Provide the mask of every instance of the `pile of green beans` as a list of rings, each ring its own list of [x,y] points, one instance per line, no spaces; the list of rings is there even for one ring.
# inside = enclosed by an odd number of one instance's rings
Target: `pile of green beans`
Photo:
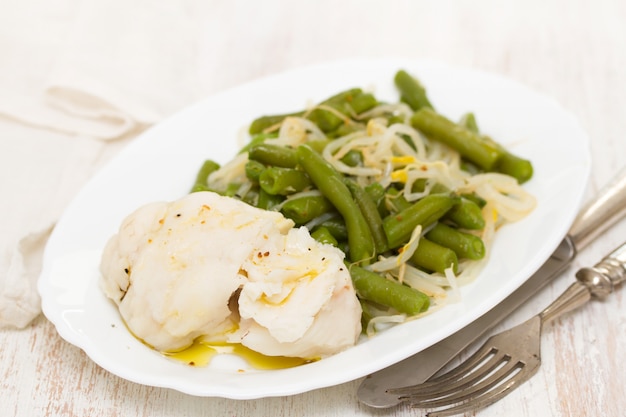
[[[207,159],[198,173],[190,192],[213,191],[236,198],[263,209],[280,211],[298,226],[307,225],[315,240],[335,246],[344,251],[356,291],[364,308],[364,319],[369,306],[390,308],[396,312],[413,315],[426,311],[431,303],[429,297],[421,292],[367,268],[381,256],[394,256],[404,250],[416,227],[420,226],[425,231],[408,263],[424,272],[442,274],[450,267],[456,274],[461,260],[479,260],[485,257],[485,246],[479,235],[485,224],[481,209],[486,202],[474,195],[458,195],[438,184],[433,187],[431,193],[413,202],[406,201],[402,192],[402,184],[392,183],[386,187],[376,182],[364,187],[352,177],[338,172],[322,155],[323,147],[337,138],[364,127],[367,121],[359,115],[381,104],[374,95],[353,87],[328,98],[312,109],[279,115],[266,115],[252,121],[249,128],[251,140],[239,153],[246,153],[245,178],[219,188],[210,181],[210,174],[221,168],[216,162]],[[461,154],[464,168],[471,172],[499,172],[512,176],[522,183],[532,178],[532,163],[513,154],[479,130],[474,113],[467,113],[459,123],[452,121],[436,111],[419,81],[404,70],[399,70],[393,78],[401,100],[413,110],[408,123],[431,140],[443,142]],[[276,145],[272,143],[282,122],[289,116],[304,117],[317,125],[327,138],[293,147]],[[348,166],[357,167],[363,164],[363,155],[357,151],[350,151],[340,160]],[[399,122],[394,115],[388,115],[389,123]]]

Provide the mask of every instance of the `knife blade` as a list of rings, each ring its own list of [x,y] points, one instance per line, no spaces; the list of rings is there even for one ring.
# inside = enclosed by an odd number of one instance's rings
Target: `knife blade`
[[[564,271],[573,260],[577,252],[585,247],[626,214],[626,167],[624,167],[611,182],[601,189],[596,197],[583,207],[566,236],[546,262],[519,288],[492,309],[462,329],[424,350],[395,364],[367,376],[358,387],[357,394],[360,402],[373,408],[389,408],[400,404],[399,396],[386,393],[387,389],[419,384],[426,381],[473,342],[491,329]]]

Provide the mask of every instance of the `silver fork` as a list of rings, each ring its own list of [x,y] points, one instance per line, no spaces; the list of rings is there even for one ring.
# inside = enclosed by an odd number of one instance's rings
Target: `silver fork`
[[[475,353],[459,366],[444,374],[421,384],[406,387],[389,389],[389,393],[398,395],[401,400],[408,401],[412,407],[431,410],[426,416],[433,417],[449,416],[480,409],[492,404],[508,394],[535,374],[541,364],[540,345],[542,326],[563,314],[586,303],[592,297],[603,298],[612,293],[615,287],[626,280],[626,243],[624,243],[592,268],[582,268],[576,274],[577,280],[568,289],[543,311],[529,320],[513,328],[493,336]]]

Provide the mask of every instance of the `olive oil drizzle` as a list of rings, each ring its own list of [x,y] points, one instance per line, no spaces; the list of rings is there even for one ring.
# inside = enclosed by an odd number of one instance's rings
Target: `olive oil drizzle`
[[[315,361],[315,359],[307,359],[294,357],[276,356],[268,356],[252,350],[239,343],[211,342],[196,340],[192,345],[187,348],[177,352],[161,352],[165,356],[182,362],[191,366],[200,367],[208,366],[213,358],[219,354],[232,354],[242,358],[253,368],[259,370],[274,370],[291,368]]]
[[[291,368],[319,360],[319,358],[306,359],[297,357],[275,356],[268,356],[248,348],[239,343],[217,342],[213,342],[205,340],[199,337],[188,347],[180,351],[172,352],[159,351],[166,357],[173,359],[194,367],[204,367],[208,366],[213,358],[220,354],[232,354],[241,357],[253,368],[259,370],[275,370]],[[133,333],[124,320],[123,322],[126,328],[134,337],[145,345],[156,351],[153,346],[150,345]]]

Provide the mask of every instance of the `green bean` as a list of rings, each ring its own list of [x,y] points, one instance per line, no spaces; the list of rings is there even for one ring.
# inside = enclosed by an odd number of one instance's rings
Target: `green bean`
[[[281,195],[273,195],[268,193],[261,188],[259,190],[259,194],[257,202],[257,207],[266,210],[272,210],[284,201],[284,197]]]
[[[372,108],[378,104],[376,99],[371,93],[365,93],[359,88],[354,88],[339,93],[319,103],[318,107],[309,112],[304,111],[286,114],[261,116],[253,121],[249,128],[249,134],[256,134],[265,132],[269,129],[280,125],[286,117],[305,117],[315,123],[322,131],[326,133],[334,131],[344,124],[346,119],[352,116],[363,112]],[[334,112],[335,111],[346,116],[342,117]],[[334,110],[334,111],[323,108],[328,106]]]
[[[459,226],[465,229],[479,230],[486,226],[481,209],[487,203],[475,194],[463,194],[458,201],[443,217],[454,222]],[[435,183],[430,190],[430,194],[443,194],[452,192],[447,187],[439,183]],[[423,192],[426,186],[426,181],[418,180],[414,182],[413,192]]]
[[[376,206],[380,216],[382,218],[388,215],[390,211],[386,208],[385,199],[385,189],[383,185],[377,182],[373,182],[364,188]]]
[[[353,101],[355,96],[363,93],[361,88],[352,88],[345,90],[335,94],[324,100],[319,104],[340,106],[344,106],[348,103]]]
[[[461,197],[466,199],[472,201],[482,209],[486,204],[486,200],[481,197],[475,193],[463,193],[465,194],[461,194]]]
[[[347,165],[352,167],[361,166],[363,163],[363,155],[361,151],[355,150],[351,150],[345,154],[340,160]]]
[[[225,196],[232,197],[237,197],[242,184],[234,182],[232,183],[227,184],[226,188],[221,194]]]
[[[388,211],[393,213],[397,213],[410,207],[411,203],[407,201],[403,194],[400,193],[400,191],[394,188],[388,188],[385,198],[385,205]]]
[[[260,174],[259,181],[260,186],[268,193],[272,194],[289,195],[303,190],[312,185],[311,180],[305,172],[294,169],[278,167],[268,167]]]
[[[317,125],[324,133],[332,132],[346,124],[346,119],[354,115],[370,109],[377,105],[378,103],[374,96],[368,93],[364,93],[360,88],[354,88],[339,93],[320,103],[320,107],[311,111],[306,117]],[[346,117],[341,117],[334,112],[323,108],[325,106],[330,107]]]
[[[354,182],[350,180],[346,180],[346,184],[363,215],[369,227],[377,254],[384,253],[387,249],[387,239],[382,224],[382,220],[377,206],[370,196],[364,189]]]
[[[528,160],[517,156],[503,149],[502,155],[498,160],[495,167],[495,170],[501,173],[514,177],[521,184],[531,179],[533,175],[533,168],[532,163]]]
[[[401,115],[392,114],[387,117],[387,125],[390,126],[397,123],[401,123],[404,124],[405,122],[405,116]],[[412,141],[411,142],[413,149],[415,149],[414,144]]]
[[[485,254],[485,248],[484,243],[480,237],[460,231],[444,224],[438,222],[431,230],[426,233],[425,237],[433,242],[445,247],[449,248],[454,251],[459,259],[464,259],[478,260],[483,258]]]
[[[348,239],[348,234],[346,225],[344,220],[339,216],[328,219],[320,224],[321,227],[325,227],[338,241],[344,241]]]
[[[364,92],[356,95],[348,103],[353,113],[358,115],[363,112],[371,109],[378,105],[378,101],[373,94]]]
[[[338,242],[326,227],[317,227],[311,232],[311,236],[317,241],[321,243],[330,244],[336,247],[338,246]]]
[[[437,182],[432,185],[430,189],[429,194],[450,193],[451,191],[450,189],[440,183]],[[412,192],[423,192],[426,188],[427,182],[427,178],[420,178],[415,181],[411,189]]]
[[[257,161],[265,165],[282,167],[287,168],[295,168],[297,164],[297,156],[294,148],[266,143],[262,143],[251,147],[248,152],[248,156],[250,160]]]
[[[360,88],[355,88],[340,93],[320,103],[321,107],[311,111],[307,118],[315,123],[324,132],[333,136],[341,135],[354,130],[354,127],[361,125],[350,118],[354,116],[370,109],[376,106],[378,102],[372,94],[363,92]],[[346,117],[341,117],[334,112],[325,109],[322,107],[330,107]]]
[[[391,307],[400,312],[410,315],[415,315],[427,310],[430,304],[430,300],[428,296],[417,290],[402,284],[387,279],[376,273],[357,266],[351,266],[350,271],[355,289],[360,298]]]
[[[482,212],[481,207],[473,201],[467,198],[461,197],[458,203],[453,206],[443,218],[450,220],[460,227],[460,228],[474,230],[480,230],[484,228],[485,222]]]
[[[469,112],[469,113],[464,114],[459,122],[459,124],[463,126],[472,132],[476,134],[480,133],[479,129],[474,113]]]
[[[414,182],[411,189],[412,192],[423,192],[426,188],[427,183],[427,179],[425,178],[420,178],[415,181]],[[445,192],[449,191],[446,188]],[[438,182],[437,185],[439,185]]]
[[[387,236],[388,244],[389,248],[396,248],[406,243],[409,239],[415,228],[419,225],[425,227],[433,223],[443,216],[458,200],[458,198],[443,194],[431,194],[419,200],[407,208],[398,213],[387,216],[383,221],[383,227]]]
[[[257,161],[250,160],[246,162],[244,169],[246,176],[249,180],[255,183],[259,183],[259,178],[262,172],[266,169],[265,165]]]
[[[411,256],[410,261],[416,266],[429,271],[444,273],[445,269],[452,267],[455,274],[458,272],[458,258],[455,252],[450,249],[435,243],[425,238],[420,238],[418,246],[413,255]]]
[[[362,331],[366,332],[368,325],[370,321],[374,316],[371,310],[371,304],[365,300],[359,298],[359,302],[361,306],[362,313],[361,317],[361,321]]]
[[[395,74],[394,81],[396,86],[400,92],[401,97],[401,101],[406,102],[412,110],[416,111],[424,107],[433,109],[433,107],[426,94],[425,88],[421,85],[417,79],[413,77],[404,70],[400,70]]]
[[[481,138],[486,142],[496,147],[500,150],[501,154],[494,167],[495,171],[514,177],[521,184],[529,180],[533,175],[533,168],[532,163],[528,160],[520,157],[513,154],[500,144],[484,134]],[[474,133],[479,135],[479,128],[475,117],[473,113],[468,113],[463,117],[459,123],[466,127]]]
[[[298,113],[293,113],[278,115],[274,115],[262,116],[254,120],[251,124],[249,128],[249,133],[252,135],[262,133],[269,129],[280,125],[285,118],[290,117],[301,117],[305,112],[296,112]]]
[[[364,187],[364,189],[370,196],[374,203],[378,205],[382,203],[385,197],[385,187],[381,184],[377,182],[374,182]]]
[[[264,143],[268,139],[278,138],[277,132],[272,132],[270,133],[261,133],[255,134],[251,136],[251,140],[244,146],[239,150],[238,155],[249,151],[250,148],[259,144]]]
[[[353,88],[334,95],[322,102],[321,105],[329,105],[340,111],[344,114],[349,115],[353,112],[357,114],[367,110],[377,105],[377,101],[373,95],[363,92],[361,88]]]
[[[298,225],[302,225],[323,214],[334,210],[334,206],[324,196],[306,196],[304,197],[294,198],[287,201],[283,204],[280,211],[287,217],[293,220]]]
[[[203,162],[203,163],[196,176],[195,182],[191,189],[191,192],[206,191],[210,190],[208,183],[208,176],[213,172],[220,168],[219,164],[211,160],[207,160]]]
[[[343,123],[339,125],[336,129],[330,132],[326,132],[326,137],[333,139],[348,135],[348,134],[353,133],[360,130],[363,130],[367,127],[363,123],[354,121],[350,123]]]
[[[327,138],[325,139],[319,139],[311,140],[307,141],[307,145],[309,146],[315,151],[319,153],[322,153],[324,149],[331,141],[332,140]]]
[[[434,140],[441,141],[459,152],[461,156],[485,170],[489,171],[493,170],[502,153],[499,148],[485,141],[478,135],[472,132],[466,128],[457,124],[428,108],[422,108],[411,117],[411,122],[412,126],[424,133],[427,136]]]
[[[346,118],[354,112],[350,104],[356,96],[362,94],[362,90],[359,88],[355,88],[337,94],[326,100],[320,103],[320,107],[316,107],[306,115],[306,118],[313,122],[324,132],[330,132],[338,128],[341,124],[345,123]],[[342,117],[333,111],[323,108],[328,106],[346,117]]]
[[[297,150],[299,164],[309,176],[314,184],[339,212],[346,223],[348,233],[349,251],[349,258],[353,262],[367,261],[373,256],[375,249],[372,235],[368,225],[356,202],[354,201],[348,188],[343,181],[343,176],[319,154],[306,145],[300,145]]]
[[[482,214],[481,208],[478,204],[480,197],[473,195],[462,196],[458,201],[446,214],[443,218],[453,221],[459,226],[466,229],[479,230],[483,228],[485,223]],[[448,188],[439,183],[435,183],[430,190],[430,194],[447,193],[451,193]],[[426,181],[420,179],[413,184],[412,192],[423,192],[426,185]],[[405,200],[400,199],[398,203],[405,207],[410,203]],[[482,199],[483,207],[485,202]]]
[[[343,240],[345,241],[338,241],[338,248],[344,252],[344,254],[349,254],[350,252],[350,248],[349,244],[347,240]]]
[[[405,142],[415,151],[417,150],[417,148],[414,141],[413,140],[410,136],[403,134],[399,134],[400,138]]]

